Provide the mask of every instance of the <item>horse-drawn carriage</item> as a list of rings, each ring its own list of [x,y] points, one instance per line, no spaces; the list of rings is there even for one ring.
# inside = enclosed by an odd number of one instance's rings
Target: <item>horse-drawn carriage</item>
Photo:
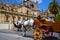
[[[47,33],[51,32],[51,37],[53,34],[53,32],[58,32],[56,33],[60,32],[60,22],[52,22],[47,19],[38,18],[38,20],[34,20],[34,29],[33,34],[34,40],[42,40],[42,38],[44,34],[43,35],[44,32]]]
[[[42,40],[42,32],[46,32],[48,30],[51,31],[52,32],[60,32],[60,22],[52,22],[44,20],[39,19],[33,20],[34,19],[29,20],[20,22],[23,24],[21,24],[17,27],[15,24],[16,28],[18,28],[19,31],[19,28],[23,27],[22,26],[26,29],[24,30],[31,28],[33,28],[33,33],[32,38],[33,36],[34,40]],[[45,29],[46,29],[47,29],[46,31]],[[28,28],[28,26],[29,26],[29,27]]]
[[[48,32],[46,33],[51,32],[51,35],[53,35],[53,32],[58,32],[56,33],[60,32],[60,22],[56,22],[46,21],[44,18],[43,20],[41,19],[37,20],[34,21],[35,25],[34,23],[35,27],[35,30],[34,28],[33,34],[34,40],[42,40],[43,34],[44,36],[43,32]]]

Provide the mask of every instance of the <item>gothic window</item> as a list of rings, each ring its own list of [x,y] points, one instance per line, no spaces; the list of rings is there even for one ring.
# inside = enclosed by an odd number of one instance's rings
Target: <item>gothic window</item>
[[[13,11],[13,8],[10,10]]]
[[[12,16],[13,20],[14,23],[15,16]]]
[[[2,9],[4,9],[3,5],[1,8]]]
[[[34,5],[32,4],[30,4],[30,8],[34,8]]]
[[[20,17],[18,17],[18,22],[20,19]]]
[[[8,18],[10,17],[7,15],[6,16],[6,22],[9,22]]]

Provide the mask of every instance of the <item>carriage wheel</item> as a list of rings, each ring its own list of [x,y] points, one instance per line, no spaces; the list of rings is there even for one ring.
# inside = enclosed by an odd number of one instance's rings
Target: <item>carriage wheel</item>
[[[42,40],[41,33],[40,31],[34,30],[33,35],[34,40]]]

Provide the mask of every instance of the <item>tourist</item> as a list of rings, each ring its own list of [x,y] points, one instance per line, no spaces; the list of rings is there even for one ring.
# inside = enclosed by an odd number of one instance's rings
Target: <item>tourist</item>
[[[46,28],[46,26],[43,32],[42,31],[43,35],[42,40],[59,40],[59,39],[51,35],[53,35],[53,32],[51,28]]]

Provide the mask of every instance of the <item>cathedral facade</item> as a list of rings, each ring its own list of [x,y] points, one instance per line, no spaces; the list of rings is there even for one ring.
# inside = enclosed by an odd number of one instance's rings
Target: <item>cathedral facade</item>
[[[31,18],[36,19],[37,16],[40,15],[40,10],[38,8],[38,2],[34,2],[30,0],[25,0],[20,4],[16,4],[4,3],[0,2],[0,23],[10,23],[14,22],[19,21],[21,17],[24,19],[26,18],[29,19]]]

